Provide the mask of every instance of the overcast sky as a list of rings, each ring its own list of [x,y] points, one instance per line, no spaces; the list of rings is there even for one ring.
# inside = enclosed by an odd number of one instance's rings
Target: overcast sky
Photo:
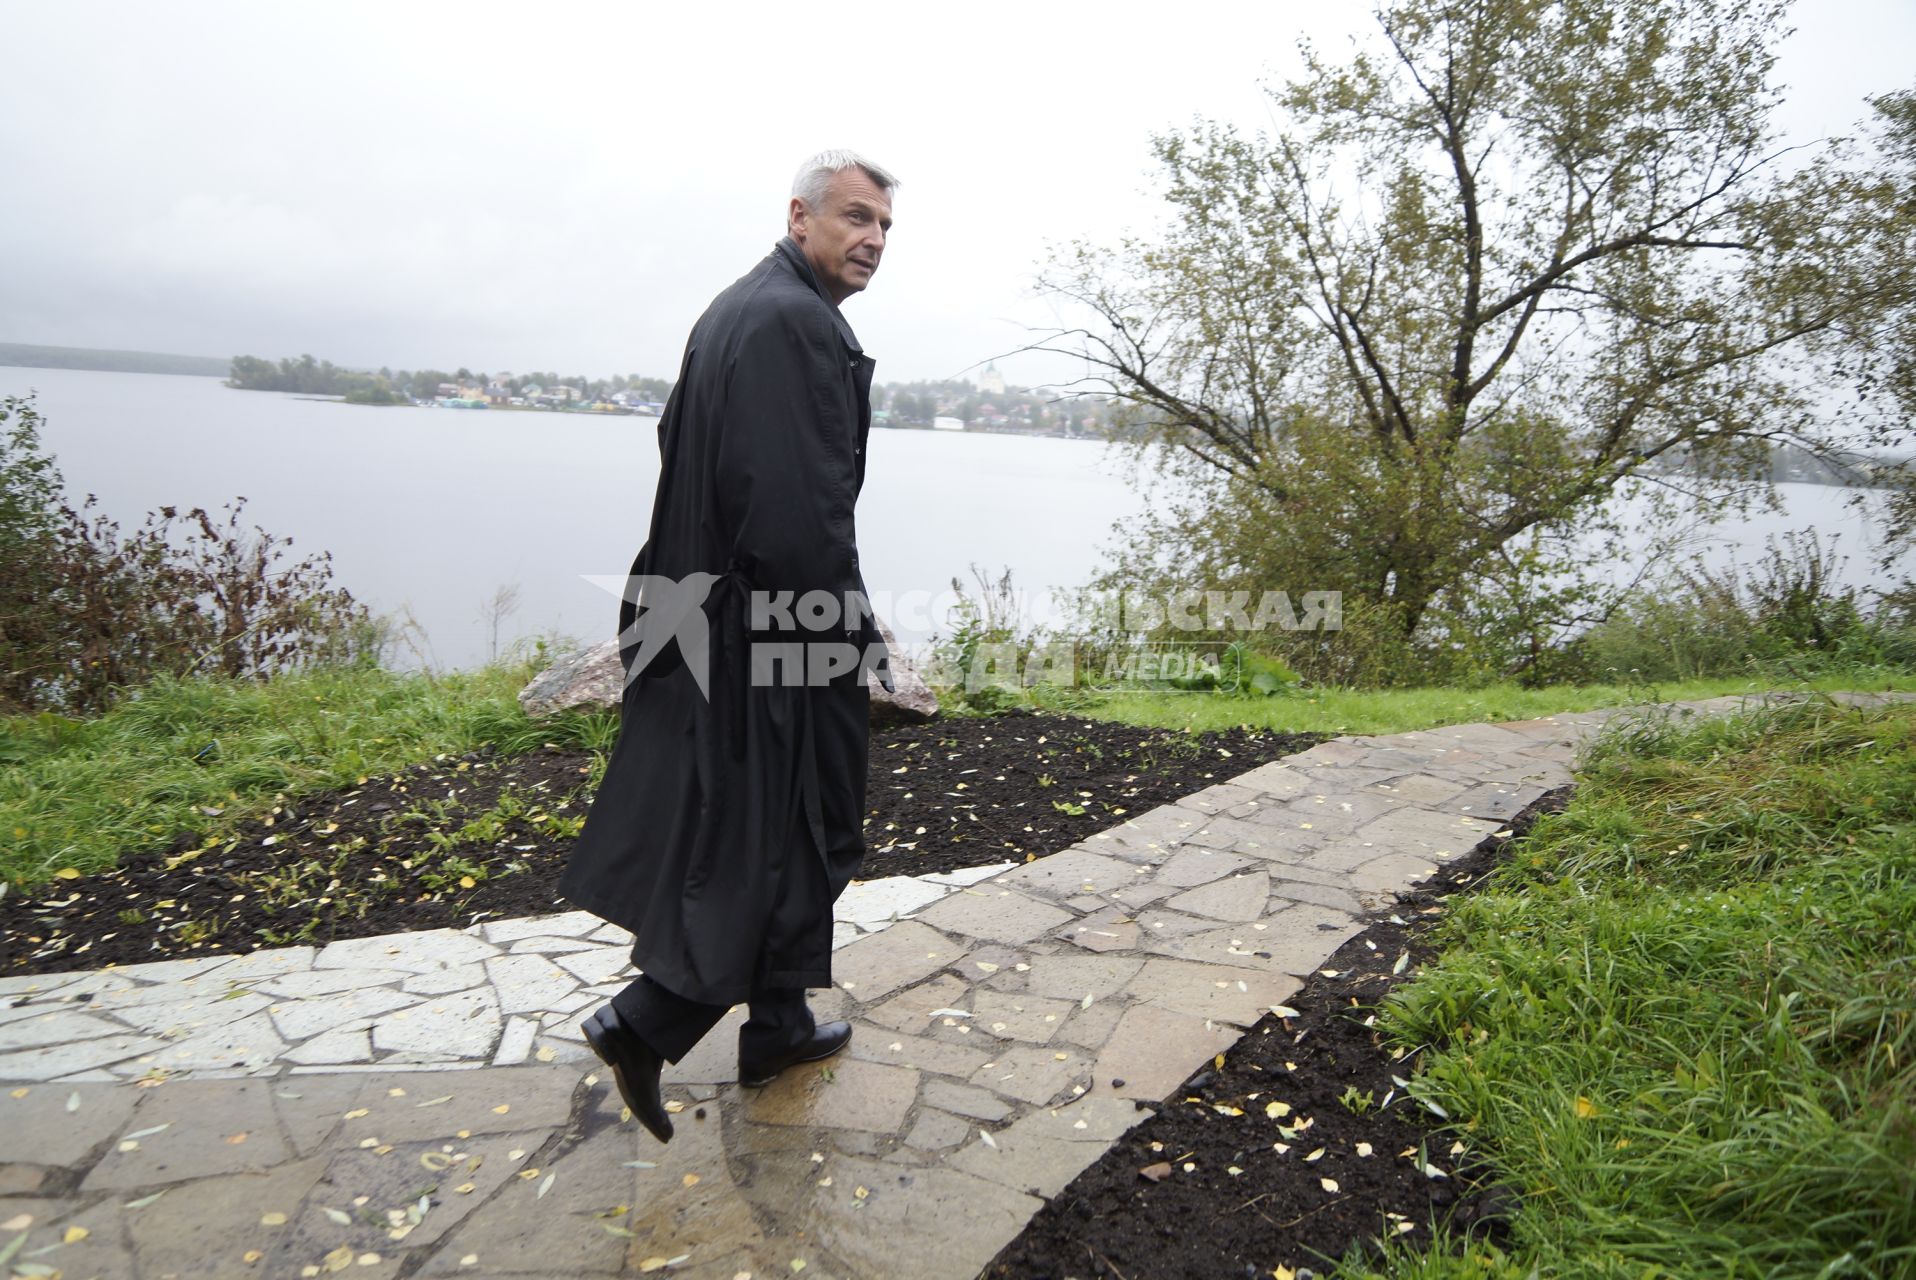
[[[954,376],[1024,342],[1049,313],[1030,291],[1046,242],[1111,239],[1156,217],[1149,135],[1205,116],[1256,128],[1271,123],[1259,81],[1292,72],[1300,34],[1332,47],[1373,26],[1366,4],[978,4],[962,6],[379,3],[0,3],[0,340],[216,355],[309,353],[347,365],[674,375],[688,327],[711,297],[771,248],[797,163],[823,146],[857,147],[901,176],[892,239],[873,287],[844,306],[884,381]],[[1783,122],[1795,139],[1845,131],[1867,111],[1862,96],[1911,86],[1916,0],[1823,0],[1801,6],[1779,72],[1792,91]],[[1028,356],[1000,362],[1013,383],[1069,376],[1059,363]]]

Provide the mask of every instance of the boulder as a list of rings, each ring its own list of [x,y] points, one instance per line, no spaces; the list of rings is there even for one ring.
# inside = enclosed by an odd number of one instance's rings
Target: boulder
[[[616,709],[622,701],[624,671],[616,638],[562,656],[519,691],[518,700],[528,716],[536,719],[572,707]],[[875,681],[871,687],[870,720],[874,727],[921,723],[934,719],[940,712],[936,696],[904,657],[888,627],[881,621],[879,627],[892,654],[891,669],[896,692],[888,692]]]

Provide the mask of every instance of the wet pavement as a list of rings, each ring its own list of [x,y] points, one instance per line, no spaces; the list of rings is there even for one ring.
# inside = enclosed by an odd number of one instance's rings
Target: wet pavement
[[[850,1018],[854,1040],[836,1060],[793,1068],[761,1091],[736,1084],[737,1010],[664,1078],[677,1136],[662,1146],[626,1115],[610,1077],[584,1046],[579,1020],[629,979],[629,935],[583,912],[404,935],[0,981],[0,1171],[0,1259],[14,1276],[130,1278],[665,1275],[971,1278],[1060,1189],[1187,1076],[1277,1004],[1396,894],[1474,846],[1542,792],[1569,780],[1577,744],[1616,712],[1597,711],[1330,741],[1152,810],[1037,863],[855,885],[840,902],[834,989],[811,994],[819,1019]],[[1742,698],[1676,704],[1699,715],[1735,710]]]

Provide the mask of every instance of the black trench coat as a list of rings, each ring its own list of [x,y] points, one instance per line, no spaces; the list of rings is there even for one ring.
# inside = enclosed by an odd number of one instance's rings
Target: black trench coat
[[[853,506],[862,485],[873,367],[846,321],[822,293],[801,249],[787,236],[754,268],[719,295],[695,325],[659,428],[661,467],[648,538],[632,565],[632,575],[713,575],[702,608],[707,616],[708,698],[675,639],[656,652],[633,680],[635,605],[629,591],[620,611],[621,657],[627,674],[619,736],[558,888],[570,902],[635,933],[634,964],[678,995],[716,1005],[746,1001],[755,989],[830,986],[832,906],[862,860],[869,689],[860,669],[815,686],[750,683],[747,650],[752,639],[859,647],[869,656],[885,653],[869,611],[842,611],[825,631],[751,633],[746,598],[753,591],[865,595],[856,547]]]

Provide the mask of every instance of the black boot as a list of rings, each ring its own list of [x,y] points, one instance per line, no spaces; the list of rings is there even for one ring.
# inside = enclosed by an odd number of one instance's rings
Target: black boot
[[[592,1049],[611,1069],[620,1095],[634,1116],[661,1142],[669,1142],[673,1135],[673,1126],[661,1100],[660,1075],[664,1061],[620,1018],[612,1003],[606,1003],[583,1022],[582,1029]]]

